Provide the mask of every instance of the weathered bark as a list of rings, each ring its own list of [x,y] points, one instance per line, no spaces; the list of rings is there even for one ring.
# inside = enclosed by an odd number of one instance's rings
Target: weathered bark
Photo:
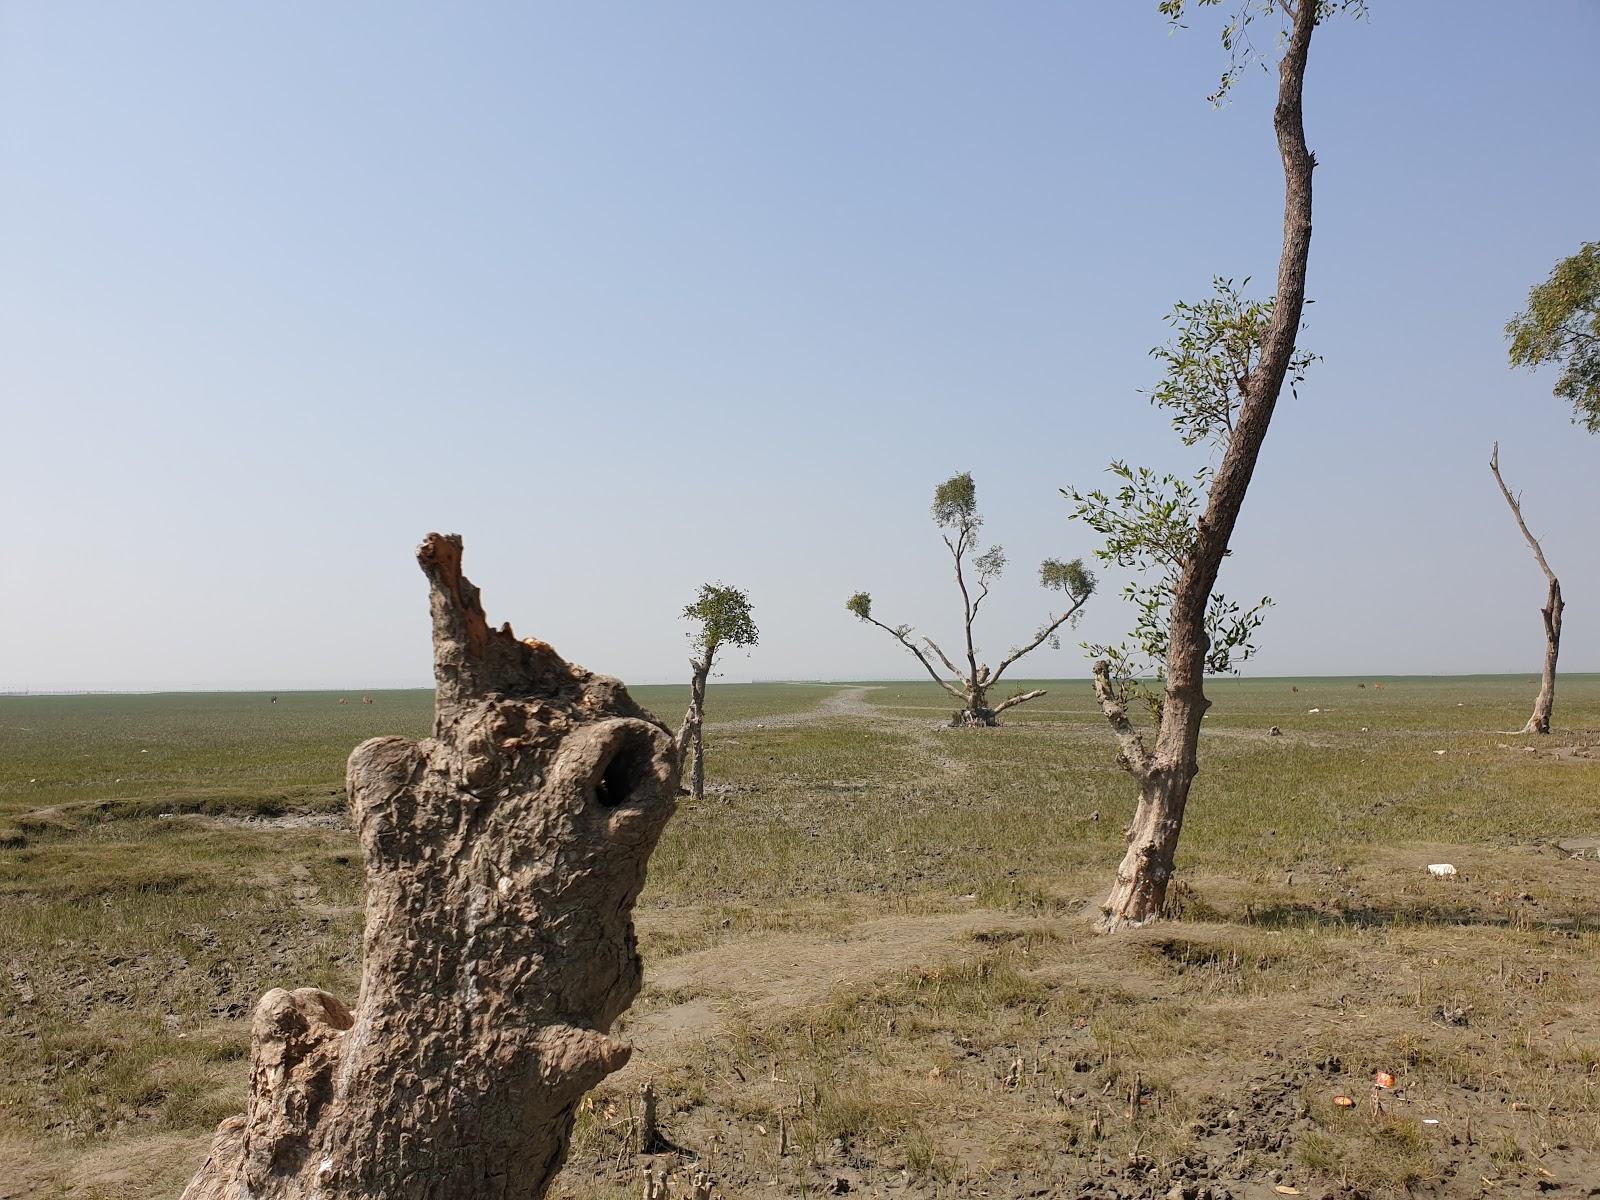
[[[1035,689],[1015,694],[994,707],[993,711],[996,716],[1012,707],[1025,703],[1043,696],[1047,693],[1045,689]]]
[[[1191,780],[1198,770],[1197,753],[1186,760],[1181,754],[1167,761],[1149,755],[1137,730],[1128,722],[1121,702],[1114,696],[1109,677],[1109,664],[1103,661],[1094,664],[1094,685],[1102,706],[1118,735],[1121,751],[1120,760],[1140,784],[1140,798],[1126,836],[1127,848],[1111,892],[1102,907],[1106,915],[1104,925],[1109,931],[1122,922],[1141,923],[1159,915],[1165,903],[1166,891],[1174,870],[1174,862]]]
[[[1313,158],[1305,142],[1302,105],[1304,77],[1318,6],[1314,0],[1300,0],[1294,5],[1292,30],[1281,61],[1274,124],[1285,180],[1284,229],[1271,322],[1263,336],[1257,369],[1243,381],[1240,409],[1196,528],[1193,548],[1183,562],[1170,610],[1165,696],[1153,753],[1148,753],[1111,690],[1106,665],[1096,664],[1096,691],[1123,747],[1123,758],[1141,791],[1115,884],[1103,907],[1105,929],[1155,919],[1164,907],[1189,790],[1197,771],[1201,721],[1209,705],[1203,687],[1207,649],[1205,613],[1294,352],[1302,316],[1311,233]]]
[[[1550,734],[1564,604],[1559,581],[1546,560],[1540,544],[1530,531],[1522,515],[1519,498],[1514,497],[1501,476],[1498,465],[1498,442],[1492,449],[1490,469],[1547,581],[1547,600],[1541,611],[1546,643],[1541,686],[1528,721],[1520,733]]]
[[[584,1092],[625,1063],[631,1051],[606,1033],[640,988],[641,968],[630,914],[656,841],[675,804],[679,761],[669,732],[633,702],[621,684],[566,662],[547,644],[488,626],[476,589],[461,573],[461,539],[433,534],[417,555],[430,582],[436,683],[434,735],[420,742],[390,736],[364,742],[350,756],[347,777],[351,813],[366,859],[367,898],[362,981],[354,1012],[317,989],[267,992],[254,1014],[248,1111],[221,1124],[210,1157],[186,1189],[183,1200],[529,1200],[543,1195],[564,1158],[577,1103]]]
[[[711,669],[714,650],[709,650],[700,658],[691,660],[691,699],[682,723],[675,737],[675,744],[681,759],[687,758],[690,766],[690,792],[697,801],[704,797],[704,768],[703,729],[706,686]]]
[[[948,723],[950,728],[994,728],[1000,725],[997,710],[989,706],[985,697],[980,694],[967,699],[961,708],[953,712]]]

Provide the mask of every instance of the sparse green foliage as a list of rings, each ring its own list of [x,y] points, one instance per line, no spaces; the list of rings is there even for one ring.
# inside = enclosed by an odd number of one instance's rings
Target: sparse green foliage
[[[1073,602],[1074,607],[1081,606],[1095,590],[1097,581],[1093,573],[1086,568],[1080,558],[1069,562],[1053,559],[1045,559],[1041,564],[1039,571],[1040,585],[1046,588],[1065,592]],[[1047,622],[1036,635],[1053,649],[1060,649],[1060,642],[1057,629]]]
[[[1259,21],[1278,18],[1272,37],[1273,53],[1281,49],[1296,7],[1305,0],[1237,0],[1237,6],[1225,20],[1220,33],[1221,44],[1228,57],[1228,65],[1221,77],[1217,90],[1206,98],[1214,105],[1220,105],[1247,68],[1254,63],[1266,70],[1272,61],[1271,55],[1256,46],[1253,26]],[[1159,0],[1158,9],[1174,29],[1186,29],[1185,17],[1194,9],[1222,7],[1223,0]],[[1348,14],[1357,19],[1364,18],[1367,10],[1366,0],[1313,0],[1317,5],[1316,19],[1319,23],[1336,14]]]
[[[1046,559],[1041,564],[1039,572],[1041,586],[1066,592],[1074,600],[1086,598],[1094,592],[1097,582],[1093,573],[1086,568],[1081,558],[1065,562],[1054,559]]]
[[[1600,241],[1585,243],[1577,253],[1558,262],[1546,281],[1530,290],[1527,308],[1506,325],[1512,367],[1533,367],[1553,363],[1562,369],[1552,393],[1573,403],[1575,420],[1592,433],[1600,433]]]
[[[846,609],[862,620],[867,621],[871,619],[871,595],[863,590],[854,594],[847,600]]]
[[[980,581],[985,581],[1000,576],[1006,564],[1006,558],[1002,546],[996,545],[974,558],[974,565],[977,569]]]
[[[1111,677],[1123,702],[1138,694],[1159,714],[1169,648],[1171,608],[1184,567],[1196,544],[1198,519],[1212,480],[1212,467],[1203,467],[1189,478],[1114,461],[1107,470],[1120,482],[1116,490],[1063,488],[1062,493],[1075,507],[1072,515],[1104,538],[1097,559],[1137,573],[1122,594],[1135,607],[1136,620],[1128,639],[1119,644],[1087,644],[1085,650],[1111,664]],[[1196,303],[1179,303],[1167,319],[1178,335],[1151,353],[1167,370],[1150,394],[1152,401],[1172,414],[1172,425],[1187,446],[1207,442],[1225,451],[1233,434],[1234,420],[1258,363],[1262,337],[1271,319],[1273,301],[1247,301],[1231,280],[1217,278],[1213,296]],[[1205,671],[1210,674],[1233,673],[1256,652],[1255,636],[1272,601],[1267,597],[1248,609],[1214,591],[1205,610]],[[1295,388],[1316,356],[1298,349],[1292,356],[1285,382]],[[1155,687],[1140,687],[1140,678],[1154,679]]]
[[[1266,330],[1270,327],[1274,305],[1273,299],[1250,301],[1241,294],[1249,279],[1236,286],[1232,279],[1213,278],[1214,295],[1198,302],[1179,302],[1164,320],[1176,331],[1173,339],[1149,352],[1164,366],[1165,376],[1150,393],[1151,402],[1172,414],[1172,424],[1187,446],[1206,441],[1222,446],[1232,434],[1234,419],[1259,360]],[[1285,382],[1294,395],[1308,367],[1319,356],[1298,349],[1290,359]]]
[[[1105,540],[1096,554],[1101,561],[1138,573],[1121,594],[1135,607],[1136,621],[1128,639],[1119,644],[1085,644],[1086,652],[1111,663],[1111,675],[1123,700],[1139,694],[1158,713],[1169,644],[1170,609],[1184,561],[1194,544],[1196,519],[1210,472],[1202,470],[1192,482],[1171,474],[1157,475],[1147,468],[1135,469],[1120,461],[1112,463],[1108,471],[1123,482],[1117,491],[1062,489],[1062,494],[1075,505],[1072,519],[1081,520]],[[1253,638],[1272,602],[1267,596],[1248,610],[1214,592],[1204,617],[1207,638],[1206,669],[1209,674],[1233,673],[1257,651]],[[1154,686],[1140,687],[1140,678],[1153,678]]]
[[[691,645],[709,661],[722,646],[748,648],[758,644],[759,632],[753,619],[751,601],[743,590],[729,586],[708,583],[702,585],[696,601],[683,609],[683,618],[699,626],[689,634]]]

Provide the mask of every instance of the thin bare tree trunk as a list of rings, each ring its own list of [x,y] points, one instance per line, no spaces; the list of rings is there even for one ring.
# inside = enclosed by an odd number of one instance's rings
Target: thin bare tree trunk
[[[1105,928],[1145,922],[1159,915],[1164,907],[1190,786],[1197,772],[1201,721],[1209,705],[1203,688],[1207,649],[1206,610],[1293,355],[1303,309],[1311,234],[1313,158],[1304,140],[1303,84],[1318,5],[1316,0],[1300,0],[1294,5],[1292,30],[1279,67],[1280,81],[1273,121],[1285,179],[1284,230],[1271,323],[1264,335],[1258,368],[1245,382],[1238,416],[1197,526],[1194,546],[1183,565],[1170,610],[1166,689],[1153,755],[1147,752],[1110,687],[1107,664],[1096,664],[1096,690],[1123,746],[1123,756],[1140,787],[1140,797],[1127,837],[1127,848],[1110,895],[1103,905]]]
[[[1550,734],[1564,604],[1559,581],[1546,560],[1540,544],[1530,531],[1522,515],[1519,499],[1512,494],[1501,476],[1498,465],[1498,442],[1492,449],[1490,468],[1502,494],[1512,511],[1520,530],[1533,552],[1536,560],[1547,581],[1547,600],[1541,612],[1546,641],[1542,680],[1532,713],[1521,733]]]
[[[694,735],[691,768],[691,794],[696,799],[703,799],[704,793],[704,763],[703,740],[703,726],[697,725]]]
[[[488,626],[476,588],[462,575],[460,537],[433,534],[417,552],[431,588],[436,687],[434,735],[420,742],[386,736],[357,746],[347,765],[350,808],[366,859],[367,898],[362,980],[354,1011],[317,989],[267,992],[254,1013],[248,1110],[219,1126],[210,1157],[186,1189],[183,1200],[530,1200],[543,1196],[564,1158],[581,1094],[627,1061],[629,1048],[606,1033],[638,991],[642,971],[630,915],[652,851],[674,806],[680,761],[668,730],[634,703],[620,683],[565,662],[548,644]]]
[[[680,754],[686,754],[690,763],[691,795],[698,800],[704,796],[704,767],[703,734],[704,706],[707,682],[711,668],[711,656],[708,652],[704,659],[691,659],[691,700],[676,739]]]
[[[1553,578],[1548,583],[1546,603],[1542,610],[1542,618],[1546,636],[1546,644],[1541,685],[1530,720],[1525,728],[1529,731],[1544,734],[1550,733],[1564,604],[1559,581]]]
[[[964,612],[963,626],[968,667],[968,678],[974,688],[979,680],[979,668],[976,658],[973,625],[976,609],[970,595],[963,567],[963,559],[971,534],[964,528],[953,545],[946,539],[954,558],[955,577],[962,596]],[[969,713],[976,715],[978,710],[969,705]],[[979,700],[979,708],[987,707]]]

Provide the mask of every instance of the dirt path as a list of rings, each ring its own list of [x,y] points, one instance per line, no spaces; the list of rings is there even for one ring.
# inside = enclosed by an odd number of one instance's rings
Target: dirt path
[[[874,686],[848,686],[821,700],[815,708],[795,713],[746,718],[720,722],[708,722],[705,729],[709,732],[724,732],[765,728],[786,728],[841,717],[871,717],[879,714],[864,699]]]
[[[946,960],[965,948],[977,953],[970,941],[973,934],[987,930],[1020,928],[1035,923],[998,910],[975,908],[964,912],[875,918],[855,924],[839,935],[780,934],[736,941],[670,958],[647,969],[646,1007],[628,1024],[624,1035],[637,1049],[631,1064],[614,1080],[622,1085],[650,1073],[677,1049],[715,1036],[731,1013],[747,1006],[767,1013],[823,1002],[837,986],[859,986],[914,967]],[[674,1003],[651,1003],[650,996],[684,996]]]
[[[647,993],[628,1024],[624,1036],[637,1048],[632,1062],[612,1083],[630,1087],[682,1050],[715,1037],[734,1013],[747,1008],[769,1012],[823,1002],[838,986],[858,987],[923,964],[942,961],[972,948],[970,936],[983,930],[1020,928],[1030,922],[998,910],[974,908],[962,912],[874,918],[828,933],[782,933],[738,940],[654,962],[647,970]],[[911,727],[915,746],[931,769],[948,773],[965,771],[967,766],[941,752],[937,736],[921,718],[885,712],[866,701],[872,685],[845,686],[804,712],[715,723],[707,729],[721,732],[791,727],[831,719],[859,719],[903,733]]]

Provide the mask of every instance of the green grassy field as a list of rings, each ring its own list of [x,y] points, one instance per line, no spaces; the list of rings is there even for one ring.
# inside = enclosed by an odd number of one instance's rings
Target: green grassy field
[[[843,1185],[862,1194],[1166,1196],[1173,1181],[1193,1177],[1230,1196],[1269,1195],[1278,1181],[1316,1194],[1510,1195],[1600,1179],[1600,1017],[1596,1013],[1600,862],[1568,857],[1555,841],[1600,835],[1600,676],[1563,677],[1551,739],[1516,737],[1535,690],[1527,677],[1218,681],[1181,854],[1174,920],[1107,939],[1090,934],[1083,912],[1107,889],[1134,796],[1085,682],[1055,683],[1000,730],[941,730],[949,704],[932,684],[713,686],[706,801],[681,805],[653,862],[639,917],[648,989],[624,1024],[636,1061],[586,1103],[560,1195],[596,1199],[636,1195],[637,1162],[625,1148],[632,1089],[654,1077],[669,1138],[713,1171],[725,1196],[815,1195]],[[358,972],[360,857],[341,819],[343,759],[366,736],[427,732],[430,692],[325,693],[0,698],[0,1196],[172,1197],[203,1155],[211,1124],[243,1106],[249,1010],[267,987],[315,984],[352,997]],[[674,720],[687,689],[635,688],[641,703]],[[1399,1075],[1401,1096],[1371,1088],[1378,1069]],[[1424,868],[1452,861],[1461,875],[1441,884]]]
[[[342,811],[343,764],[351,749],[363,739],[381,735],[426,736],[432,724],[432,690],[278,693],[229,693],[0,697],[0,824],[39,809],[61,808],[52,818],[74,824],[81,809],[117,816],[196,811],[276,814],[288,811]],[[817,684],[712,685],[709,694],[720,720],[730,720],[805,710],[836,689]],[[674,685],[631,688],[637,702],[674,724],[688,701],[688,687]]]

